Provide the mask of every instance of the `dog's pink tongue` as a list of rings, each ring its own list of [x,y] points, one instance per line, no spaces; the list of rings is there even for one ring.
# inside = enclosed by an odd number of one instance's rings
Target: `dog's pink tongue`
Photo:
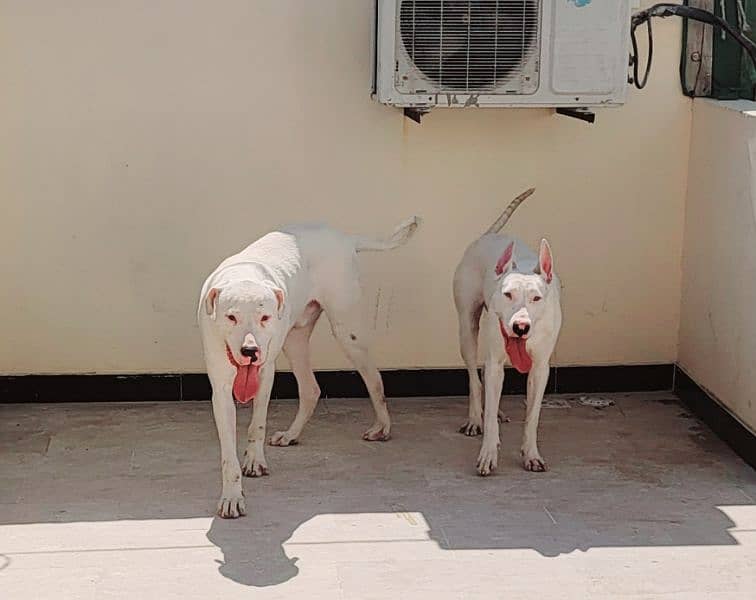
[[[255,365],[238,365],[237,372],[233,386],[233,394],[237,401],[242,404],[247,404],[254,398],[257,393],[259,386],[259,366]]]
[[[519,338],[512,338],[505,335],[505,348],[512,364],[519,372],[524,374],[530,372],[532,365],[532,360],[526,349],[526,340]]]

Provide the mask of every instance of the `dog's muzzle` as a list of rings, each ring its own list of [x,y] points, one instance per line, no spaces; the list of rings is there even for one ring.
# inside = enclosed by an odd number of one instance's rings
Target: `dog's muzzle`
[[[530,323],[524,322],[515,322],[512,326],[513,333],[519,337],[523,337],[527,335],[530,330]]]
[[[252,345],[243,345],[240,351],[241,355],[245,357],[250,358],[251,362],[254,363],[258,360],[259,347]]]

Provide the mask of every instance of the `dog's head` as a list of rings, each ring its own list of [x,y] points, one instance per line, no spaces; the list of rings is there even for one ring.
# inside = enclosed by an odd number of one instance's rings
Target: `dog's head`
[[[553,291],[553,262],[551,250],[547,241],[543,239],[540,245],[538,263],[534,271],[525,273],[518,271],[514,262],[514,241],[504,250],[495,267],[495,272],[498,280],[496,292],[491,300],[491,309],[498,316],[502,333],[506,339],[519,340],[527,340],[537,330],[538,324],[550,295]]]
[[[204,309],[224,339],[229,360],[236,366],[262,366],[266,361],[271,340],[286,332],[280,332],[284,307],[284,292],[275,286],[252,281],[235,281],[222,284],[210,289],[204,299]]]

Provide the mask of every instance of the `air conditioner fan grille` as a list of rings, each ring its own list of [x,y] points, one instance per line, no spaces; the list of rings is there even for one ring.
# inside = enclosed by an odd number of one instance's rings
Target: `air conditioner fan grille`
[[[540,0],[400,0],[399,33],[405,51],[414,69],[441,90],[460,91],[490,91],[523,74],[525,65],[536,50],[540,20]]]

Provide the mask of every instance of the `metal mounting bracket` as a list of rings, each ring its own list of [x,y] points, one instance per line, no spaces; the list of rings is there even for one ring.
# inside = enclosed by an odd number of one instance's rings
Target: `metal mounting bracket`
[[[595,113],[587,109],[575,108],[557,108],[556,113],[561,115],[566,116],[584,121],[593,124],[595,121]]]
[[[403,111],[404,116],[419,124],[421,123],[421,118],[430,112],[430,108],[420,107],[405,107]]]

